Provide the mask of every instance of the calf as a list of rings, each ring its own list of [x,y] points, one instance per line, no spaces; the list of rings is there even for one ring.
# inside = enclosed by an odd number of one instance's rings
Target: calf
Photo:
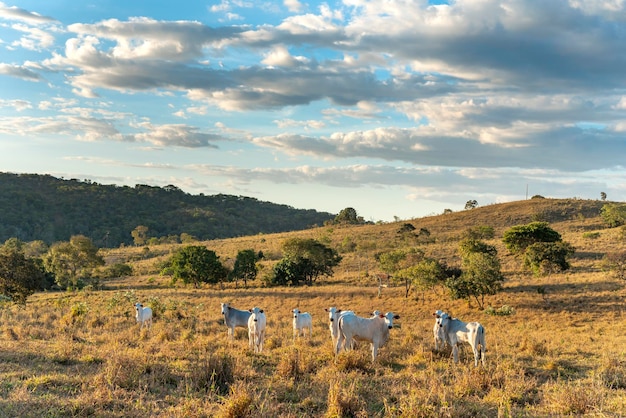
[[[438,319],[444,312],[438,309],[433,315],[436,317],[435,322],[433,329],[433,333],[435,344],[435,350],[439,350],[440,347],[443,348],[445,347],[446,341],[444,330],[439,324],[439,320]]]
[[[354,314],[339,316],[339,327],[338,339],[335,348],[335,353],[337,356],[342,347],[346,350],[352,349],[352,344],[353,340],[364,341],[371,343],[372,353],[372,363],[376,358],[379,349],[386,344],[389,338],[389,330],[393,328],[393,319],[400,319],[399,315],[394,315],[391,311],[384,314],[380,314],[367,318],[360,317]]]
[[[456,318],[451,318],[447,313],[443,312],[440,314],[434,313],[439,325],[443,330],[447,341],[452,347],[454,362],[458,364],[458,345],[461,341],[469,343],[473,350],[475,362],[476,367],[480,358],[483,367],[485,364],[485,353],[486,349],[485,338],[485,331],[483,326],[477,322],[466,323]]]
[[[140,329],[144,327],[150,328],[152,321],[152,311],[150,307],[143,307],[142,303],[137,303],[133,306],[135,306],[136,316],[136,320],[140,325]]]
[[[249,310],[250,316],[248,320],[248,324],[249,346],[251,349],[254,348],[254,352],[258,353],[262,352],[265,335],[266,323],[266,317],[263,310],[257,307],[253,307],[255,308]]]
[[[292,310],[293,318],[293,338],[295,342],[296,337],[300,335],[305,336],[305,330],[308,329],[308,335],[310,339],[312,335],[312,319],[311,315],[307,312],[300,312],[297,308]]]
[[[240,310],[233,307],[228,304],[230,303],[221,303],[221,314],[223,315],[225,324],[228,328],[228,335],[231,341],[234,339],[235,329],[237,327],[241,327],[248,328],[248,320],[251,314],[248,310]]]

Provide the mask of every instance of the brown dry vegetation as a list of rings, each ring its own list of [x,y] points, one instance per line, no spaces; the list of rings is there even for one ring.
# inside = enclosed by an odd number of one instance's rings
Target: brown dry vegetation
[[[307,288],[266,288],[260,279],[243,289],[232,284],[199,288],[171,287],[168,278],[159,276],[157,265],[174,247],[112,249],[104,254],[110,262],[128,261],[138,275],[106,282],[103,290],[68,293],[39,293],[30,297],[26,307],[6,306],[0,310],[0,416],[15,417],[148,417],[446,417],[626,416],[626,324],[624,310],[624,285],[602,270],[602,255],[625,246],[620,229],[605,229],[598,216],[602,201],[533,199],[409,221],[417,228],[429,229],[432,243],[407,242],[396,233],[403,223],[349,227],[326,227],[286,234],[263,235],[205,242],[226,263],[233,262],[238,250],[250,248],[266,253],[262,277],[281,256],[281,244],[287,237],[312,237],[339,249],[352,241],[357,250],[343,253],[344,258],[335,275]],[[497,237],[489,242],[497,247],[507,280],[503,292],[488,298],[488,304],[496,309],[508,304],[516,313],[506,316],[490,316],[464,301],[451,301],[442,288],[404,298],[404,288],[389,286],[378,296],[374,253],[416,244],[429,255],[456,264],[458,240],[467,228],[482,225],[494,226]],[[521,270],[519,261],[508,255],[501,242],[502,232],[511,226],[538,220],[546,221],[577,249],[569,272],[536,278]],[[324,307],[336,306],[363,314],[373,310],[392,311],[402,316],[375,364],[371,364],[368,349],[364,347],[334,359]],[[470,347],[461,348],[461,364],[453,365],[449,351],[433,352],[431,311],[442,308],[465,320],[479,320],[487,330],[487,367],[474,368]],[[246,331],[238,329],[235,342],[229,343],[218,305],[225,300],[240,308],[263,307],[269,319],[264,353],[254,354],[248,349]],[[313,339],[292,341],[290,310],[297,307],[314,315]],[[157,313],[152,329],[139,331],[132,305],[136,299],[154,308]]]

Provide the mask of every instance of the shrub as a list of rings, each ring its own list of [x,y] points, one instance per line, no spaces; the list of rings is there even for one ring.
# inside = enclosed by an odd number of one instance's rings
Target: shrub
[[[569,269],[569,264],[568,259],[575,251],[574,247],[565,242],[538,242],[529,246],[524,253],[524,266],[530,269],[535,275],[544,274],[548,274],[557,271],[563,271]]]
[[[485,311],[486,314],[496,316],[506,316],[515,314],[515,309],[508,305],[503,305],[503,306],[497,309],[494,308],[490,306],[489,305]]]
[[[604,222],[610,227],[615,227],[620,226],[626,224],[626,204],[605,204],[601,209],[601,216]]]

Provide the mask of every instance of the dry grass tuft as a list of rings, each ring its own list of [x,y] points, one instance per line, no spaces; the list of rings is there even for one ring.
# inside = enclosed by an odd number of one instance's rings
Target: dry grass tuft
[[[336,380],[330,384],[328,395],[328,407],[325,416],[327,418],[367,418],[368,416],[364,402],[356,392],[356,386],[354,381],[346,388],[342,388],[342,380]]]
[[[254,407],[254,398],[250,392],[243,384],[237,384],[232,389],[230,396],[225,401],[223,405],[221,406],[218,417],[221,418],[242,418],[253,417]]]
[[[235,376],[234,372],[235,362],[231,355],[221,351],[221,353],[211,354],[190,365],[189,383],[188,384],[193,390],[206,393],[215,393],[223,396],[229,393],[235,380]]]
[[[373,371],[370,352],[355,350],[345,352],[342,352],[337,356],[335,365],[338,371],[344,372],[355,371],[359,371],[369,373]]]
[[[600,371],[600,379],[605,386],[611,389],[626,389],[626,361],[622,360],[615,356],[609,356],[604,358],[603,362],[600,366],[599,373]]]

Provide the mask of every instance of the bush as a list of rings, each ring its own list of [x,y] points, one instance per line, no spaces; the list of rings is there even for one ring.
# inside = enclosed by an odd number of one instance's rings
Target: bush
[[[486,314],[496,316],[506,316],[515,314],[515,309],[508,305],[504,305],[500,308],[496,309],[490,306],[489,305],[485,311]]]
[[[538,242],[529,246],[524,253],[524,266],[530,269],[535,275],[544,274],[548,274],[557,271],[563,271],[569,269],[569,264],[568,259],[575,251],[574,247],[565,242]]]
[[[605,204],[601,209],[601,216],[604,222],[610,227],[615,227],[620,226],[626,224],[626,204]]]
[[[557,242],[561,241],[561,235],[550,227],[547,222],[532,222],[526,225],[519,225],[512,227],[506,231],[503,236],[503,242],[508,250],[514,254],[523,254],[526,249],[531,245],[538,242],[542,242],[546,243],[553,242]]]

